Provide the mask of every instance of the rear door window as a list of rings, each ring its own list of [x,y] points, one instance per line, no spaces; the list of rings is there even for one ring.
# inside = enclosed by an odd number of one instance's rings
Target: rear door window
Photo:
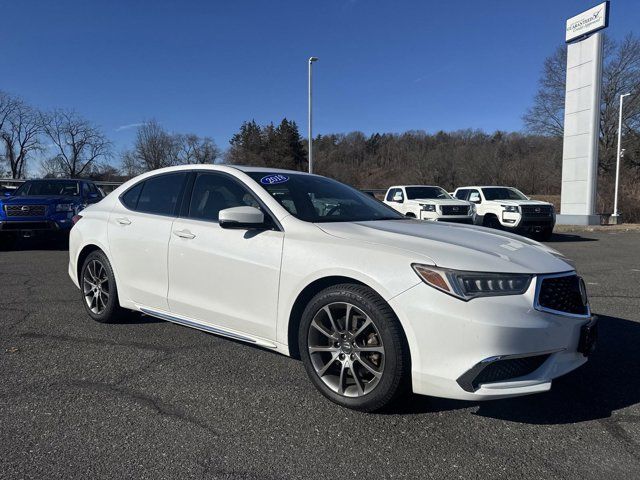
[[[136,210],[141,212],[162,215],[175,215],[177,205],[187,177],[187,173],[176,173],[155,176],[145,180],[137,202]]]

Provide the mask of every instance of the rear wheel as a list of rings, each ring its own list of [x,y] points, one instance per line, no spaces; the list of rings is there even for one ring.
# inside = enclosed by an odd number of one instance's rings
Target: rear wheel
[[[368,287],[351,284],[344,284],[330,287],[317,294],[307,306],[303,314],[299,334],[299,347],[305,368],[311,380],[321,393],[334,402],[346,407],[363,411],[375,411],[389,404],[405,389],[409,375],[409,353],[403,333],[396,317],[386,302]]]
[[[120,307],[115,279],[112,268],[109,261],[106,256],[102,251],[97,250],[90,253],[85,260],[82,267],[79,281],[81,289],[83,304],[87,312],[91,318],[98,322],[105,323],[114,323],[122,320],[131,312]]]

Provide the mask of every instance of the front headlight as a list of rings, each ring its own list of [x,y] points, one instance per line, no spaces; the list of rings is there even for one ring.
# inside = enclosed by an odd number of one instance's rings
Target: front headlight
[[[412,264],[413,269],[424,282],[433,287],[457,298],[467,301],[479,297],[513,295],[519,295],[526,292],[534,275],[522,274],[499,273],[471,272],[447,269],[418,264]]]
[[[57,204],[55,210],[57,212],[71,212],[75,211],[75,207],[74,204],[70,203],[60,203],[62,204]]]
[[[504,211],[509,212],[517,213],[519,212],[519,208],[518,206],[506,205],[501,205],[504,209]]]
[[[431,212],[435,212],[436,208],[435,209],[435,205],[431,204],[421,204],[422,210],[424,211]]]

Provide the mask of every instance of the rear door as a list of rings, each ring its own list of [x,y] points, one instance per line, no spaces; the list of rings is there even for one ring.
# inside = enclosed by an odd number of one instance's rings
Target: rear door
[[[178,210],[188,175],[188,171],[152,176],[138,183],[122,195],[110,215],[108,230],[111,257],[119,280],[119,295],[140,305],[168,311],[167,297],[168,281],[167,262],[168,246],[172,225]]]
[[[192,194],[180,217],[173,222],[169,244],[169,306],[172,313],[188,317],[203,323],[229,330],[234,330],[267,339],[275,340],[278,291],[284,234],[275,220],[248,187],[229,174],[218,172],[199,172],[193,181]],[[257,231],[249,230],[223,229],[218,225],[218,214],[221,209],[247,205],[255,206],[262,209],[266,218],[270,218],[274,229]]]

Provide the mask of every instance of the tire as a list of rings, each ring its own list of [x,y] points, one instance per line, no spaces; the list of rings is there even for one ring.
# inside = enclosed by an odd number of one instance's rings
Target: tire
[[[309,302],[302,315],[298,338],[300,355],[308,375],[315,387],[328,399],[344,407],[365,412],[372,412],[391,404],[402,393],[406,391],[409,383],[410,357],[407,343],[398,320],[389,306],[377,293],[365,286],[353,284],[340,284],[328,288],[320,292]],[[345,318],[348,314],[351,328],[345,328]]]
[[[102,251],[96,250],[88,255],[83,264],[79,280],[82,303],[88,315],[94,320],[101,323],[117,323],[127,318],[131,312],[125,308],[120,307],[115,279],[112,268],[108,259]]]
[[[493,215],[489,215],[491,216],[485,216],[485,218],[483,222],[485,227],[491,228],[499,230],[502,230],[502,226],[499,221],[498,218]]]

